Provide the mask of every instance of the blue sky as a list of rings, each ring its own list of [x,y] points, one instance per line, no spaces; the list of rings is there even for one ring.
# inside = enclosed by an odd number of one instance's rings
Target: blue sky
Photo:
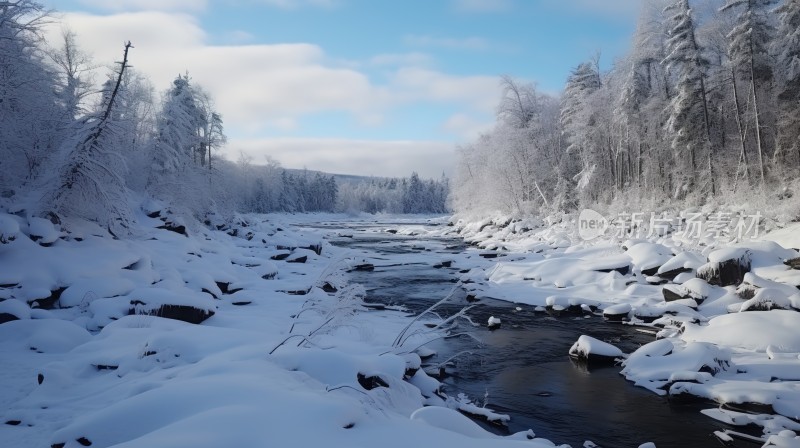
[[[451,169],[455,147],[490,127],[499,97],[498,77],[504,74],[535,83],[541,91],[559,93],[571,68],[601,50],[603,66],[627,51],[641,0],[115,0],[49,0],[45,4],[63,13],[63,22],[78,33],[81,45],[93,54],[98,65],[117,59],[124,40],[131,40],[136,47],[130,56],[135,67],[149,76],[157,91],[163,91],[177,74],[188,70],[193,79],[212,94],[225,120],[229,143],[222,155],[235,161],[243,152],[255,163],[263,163],[267,155],[285,166],[361,175],[407,175],[413,170],[431,178]]]

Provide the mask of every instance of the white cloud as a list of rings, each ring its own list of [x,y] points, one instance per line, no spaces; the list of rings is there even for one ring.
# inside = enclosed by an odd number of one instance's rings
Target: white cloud
[[[437,37],[425,35],[406,35],[403,40],[408,45],[421,47],[467,50],[487,50],[491,47],[489,43],[486,39],[479,37],[454,38],[450,37]]]
[[[242,30],[233,30],[226,33],[223,38],[227,42],[233,44],[241,44],[255,41],[256,36],[249,32]]]
[[[228,145],[225,156],[231,160],[236,160],[241,152],[251,157],[254,163],[263,163],[266,155],[278,161],[286,168],[305,168],[339,174],[352,174],[372,176],[391,177],[409,176],[413,170],[417,172],[423,177],[438,178],[444,172],[449,174],[454,160],[455,148],[454,143],[434,141],[388,141],[300,138],[276,138],[266,139],[232,140]],[[424,160],[425,164],[420,164],[420,160]]]
[[[493,126],[494,122],[493,118],[484,117],[484,119],[478,118],[470,114],[460,113],[456,113],[447,119],[442,126],[443,130],[457,136],[462,141],[469,141],[475,139],[481,134],[486,132]]]
[[[402,92],[404,98],[419,101],[455,102],[466,105],[477,111],[492,111],[499,100],[500,91],[498,78],[493,76],[453,76],[429,69],[412,67],[399,69],[392,77],[392,86]]]
[[[122,11],[144,11],[148,10],[165,11],[204,11],[208,4],[208,0],[115,0],[111,1],[107,0],[81,0],[82,4],[103,10],[119,12]]]
[[[454,10],[461,12],[477,13],[496,12],[502,12],[510,10],[513,6],[511,0],[452,0],[451,3]]]

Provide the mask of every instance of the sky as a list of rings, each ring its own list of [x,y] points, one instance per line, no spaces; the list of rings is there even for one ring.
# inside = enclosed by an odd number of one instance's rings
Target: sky
[[[165,91],[177,75],[188,72],[193,82],[211,93],[223,118],[229,142],[220,155],[235,161],[244,155],[253,163],[265,163],[269,157],[287,168],[305,168],[335,173],[375,176],[407,176],[413,171],[431,179],[453,171],[455,149],[491,127],[500,97],[499,76],[506,75],[535,84],[541,92],[559,93],[571,69],[600,51],[603,68],[628,50],[641,0],[122,0],[42,0],[46,7],[56,10],[61,23],[51,25],[46,36],[56,45],[63,25],[75,31],[82,48],[93,55],[95,65],[106,66],[120,59],[125,40],[135,45],[128,58],[135,69],[147,75],[158,92]]]

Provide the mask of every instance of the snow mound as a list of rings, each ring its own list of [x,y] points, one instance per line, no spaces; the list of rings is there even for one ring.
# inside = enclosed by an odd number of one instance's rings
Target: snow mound
[[[662,266],[674,256],[668,247],[660,244],[643,242],[634,245],[625,252],[631,259],[634,265],[638,267],[642,272],[652,270]]]
[[[61,232],[57,230],[54,224],[47,219],[36,217],[31,217],[29,220],[29,234],[32,240],[39,242],[41,244],[51,244],[57,240],[61,236]]]
[[[14,216],[6,214],[0,214],[0,244],[8,243],[16,239],[20,234],[20,229],[19,224],[17,220]]]
[[[58,319],[30,320],[14,320],[0,325],[0,342],[29,350],[47,353],[65,353],[70,351],[74,348],[89,341],[91,337],[90,333],[84,328],[79,326],[72,322]]]
[[[582,335],[573,345],[568,352],[570,356],[582,359],[592,359],[592,357],[613,358],[624,358],[625,354],[620,349],[615,346],[586,335]]]
[[[707,325],[703,326],[691,324],[687,324],[681,338],[686,341],[692,341],[705,342],[763,352],[771,345],[777,350],[785,352],[800,352],[800,312],[785,310],[773,310],[771,311],[755,311],[717,316],[711,319]]]
[[[18,319],[30,319],[31,315],[31,310],[29,306],[23,302],[19,300],[15,299],[8,299],[0,302],[0,316],[7,314],[15,317]]]

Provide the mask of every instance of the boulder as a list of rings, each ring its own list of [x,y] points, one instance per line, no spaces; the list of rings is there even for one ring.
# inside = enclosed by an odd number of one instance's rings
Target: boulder
[[[615,346],[586,335],[581,335],[569,350],[569,356],[593,364],[612,364],[616,363],[618,359],[624,359],[625,355],[620,349]]]
[[[784,260],[784,264],[790,267],[791,269],[800,270],[800,257],[789,259],[785,261]]]
[[[16,320],[25,319],[29,319],[31,316],[31,309],[22,301],[15,299],[8,299],[0,302],[0,324]]]
[[[215,314],[212,310],[203,309],[185,305],[173,305],[165,304],[157,307],[146,312],[137,312],[135,307],[136,305],[133,301],[130,314],[147,314],[164,318],[179,320],[194,324],[199,324]]]
[[[195,324],[199,324],[215,314],[216,306],[213,299],[207,295],[189,290],[176,291],[159,288],[141,288],[133,291],[129,294],[130,300],[129,315],[143,314],[178,320]]]
[[[660,267],[657,272],[658,276],[672,281],[682,273],[692,272],[700,267],[705,263],[705,259],[700,255],[690,251],[686,251],[678,254],[671,258]]]
[[[757,291],[754,296],[741,305],[740,312],[749,311],[768,311],[774,309],[790,309],[792,308],[790,300],[783,291],[773,288],[762,288]]]
[[[175,217],[168,218],[162,217],[163,224],[156,228],[166,230],[186,236],[188,236],[185,224],[183,224],[181,220]]]
[[[751,265],[751,254],[750,250],[743,248],[728,248],[715,251],[709,254],[707,263],[700,267],[697,271],[697,277],[705,280],[710,284],[718,286],[728,286],[740,284],[743,280],[746,273],[750,271]]]
[[[624,303],[610,306],[604,309],[603,313],[603,317],[607,320],[613,322],[620,322],[627,318],[632,309],[631,304]]]

